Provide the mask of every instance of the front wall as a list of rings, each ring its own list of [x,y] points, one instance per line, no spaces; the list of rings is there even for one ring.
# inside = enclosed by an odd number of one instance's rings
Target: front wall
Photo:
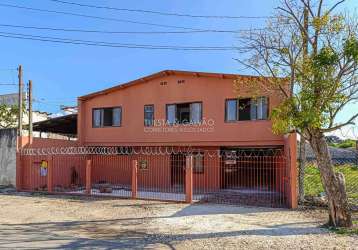
[[[80,116],[80,139],[83,143],[107,145],[115,144],[130,145],[161,145],[170,144],[215,145],[270,145],[283,144],[283,140],[282,136],[276,136],[271,131],[271,121],[242,121],[234,123],[224,123],[225,107],[225,99],[230,98],[236,98],[237,95],[234,90],[234,79],[223,79],[211,77],[203,77],[170,75],[139,84],[134,85],[108,94],[101,95],[83,102]],[[214,128],[214,132],[144,132],[144,105],[149,104],[155,104],[155,119],[166,119],[166,104],[190,102],[201,101],[203,104],[203,118],[207,119],[213,119],[215,123]],[[114,106],[122,106],[122,127],[116,128],[92,128],[92,109],[102,107],[112,107]],[[269,95],[263,92],[261,96],[269,96],[270,104],[270,110],[279,103],[279,95]],[[244,89],[239,96],[249,96]],[[177,80],[185,80],[185,84],[178,84]],[[164,81],[168,82],[165,87],[159,84]],[[243,78],[245,82],[251,78]]]

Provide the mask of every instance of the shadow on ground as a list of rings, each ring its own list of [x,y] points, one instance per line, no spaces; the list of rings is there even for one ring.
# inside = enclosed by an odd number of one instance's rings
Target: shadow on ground
[[[245,214],[248,216],[253,216],[258,213],[277,211],[285,211],[285,209],[262,208],[197,204],[192,205],[181,204],[182,206],[178,211],[166,216],[156,216],[140,217],[142,216],[104,220],[79,220],[33,223],[9,224],[0,224],[0,249],[7,249],[11,248],[24,249],[68,249],[79,248],[126,249],[163,248],[174,249],[175,245],[185,241],[200,240],[208,240],[223,239],[229,237],[266,236],[296,236],[310,234],[324,234],[326,231],[318,229],[310,222],[285,223],[272,225],[258,225],[258,229],[236,230],[221,232],[202,232],[204,233],[190,232],[186,233],[181,231],[178,234],[173,231],[166,233],[158,233],[152,228],[148,227],[149,223],[161,219],[166,219],[183,217],[184,221],[187,217],[196,216],[228,214]],[[46,199],[67,199],[82,202],[108,200],[108,198],[86,198],[80,197],[56,196],[52,195],[50,196],[40,196],[44,198],[42,202],[46,202]],[[151,206],[156,207],[162,207],[166,204],[161,202],[128,201],[128,204],[119,203],[118,207]]]
[[[141,249],[149,247],[162,246],[173,248],[173,244],[184,241],[191,240],[195,240],[216,239],[228,237],[267,236],[274,236],[303,235],[308,233],[321,234],[321,231],[315,230],[311,231],[316,227],[303,227],[298,225],[301,223],[291,223],[276,225],[270,228],[250,230],[243,230],[227,232],[209,233],[167,234],[162,234],[148,233],[145,229],[134,231],[126,228],[143,224],[145,226],[144,220],[149,220],[152,218],[129,218],[131,219],[109,220],[85,221],[53,222],[46,223],[10,224],[0,225],[0,248],[11,248],[15,247],[18,249],[29,247],[29,243],[36,248],[50,248],[54,249],[73,248],[104,248],[108,249],[121,248]]]

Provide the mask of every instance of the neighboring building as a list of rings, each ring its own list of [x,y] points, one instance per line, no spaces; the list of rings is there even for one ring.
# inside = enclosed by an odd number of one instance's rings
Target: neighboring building
[[[269,156],[276,152],[286,152],[296,145],[282,135],[275,135],[272,131],[272,124],[268,117],[273,108],[280,104],[283,99],[282,92],[262,89],[255,89],[256,98],[253,98],[249,87],[235,91],[234,81],[255,81],[264,79],[252,76],[243,76],[231,74],[208,73],[167,70],[78,98],[79,102],[78,111],[78,145],[93,146],[138,147],[147,146],[190,146],[196,151],[214,150],[220,152],[231,152],[238,155],[249,150],[256,157],[247,158],[240,163],[229,155],[225,156],[220,165],[218,159],[208,157],[198,153],[194,160],[194,189],[202,187],[203,183],[213,189],[226,190],[241,188],[262,191],[264,181],[266,190],[284,190],[291,193],[284,196],[291,201],[290,207],[294,207],[296,196],[295,160],[287,162],[284,167],[273,160],[265,160],[265,155]],[[185,171],[185,153],[173,154],[165,163],[157,164],[154,158],[148,162],[149,168],[153,168],[153,172],[147,172],[143,178],[148,178],[148,183],[154,175],[159,175],[163,181],[162,186],[183,186],[185,181],[183,177],[178,178],[174,176],[183,176]],[[101,168],[102,177],[105,173],[103,167],[115,167],[116,162],[109,161]],[[130,178],[130,172],[122,172],[121,177]]]
[[[67,115],[72,114],[77,114],[78,110],[77,106],[67,106],[61,105],[60,107],[63,112]]]
[[[3,104],[11,106],[18,105],[18,94],[16,93],[12,94],[8,94],[0,95],[0,105]]]
[[[326,136],[326,139],[328,143],[341,143],[343,141],[340,137],[333,135],[330,135]]]
[[[333,163],[333,164],[337,165],[350,164],[354,164],[358,165],[358,150],[354,149],[355,148],[349,149],[345,149],[329,146],[329,150]],[[307,142],[306,144],[306,161],[311,162],[315,162],[316,158],[313,151],[311,147]]]
[[[16,152],[17,144],[16,146],[17,140],[17,130],[13,128],[11,129],[0,129],[0,186],[3,185],[8,186],[6,185],[11,185],[15,186],[16,182]]]

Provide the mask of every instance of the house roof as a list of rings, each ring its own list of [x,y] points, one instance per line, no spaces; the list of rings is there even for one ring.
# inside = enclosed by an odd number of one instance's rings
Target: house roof
[[[218,73],[200,72],[192,71],[170,70],[164,70],[135,80],[125,83],[109,88],[96,92],[86,95],[82,96],[77,99],[82,100],[87,100],[99,95],[107,94],[130,86],[150,81],[151,80],[161,77],[172,75],[182,75],[200,77],[213,77],[225,79],[235,79],[239,77],[254,78],[262,78],[258,76],[240,75],[236,74]]]

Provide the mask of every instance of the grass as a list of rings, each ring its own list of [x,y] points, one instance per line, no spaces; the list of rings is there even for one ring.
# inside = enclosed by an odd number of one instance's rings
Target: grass
[[[346,188],[349,201],[354,205],[358,205],[358,166],[343,165],[341,166],[336,166],[335,169],[336,172],[340,172],[344,174],[346,182]],[[312,196],[318,196],[324,191],[320,177],[319,169],[315,165],[310,165],[305,168],[305,178],[304,183],[305,195]]]
[[[336,166],[335,169],[336,172],[340,172],[344,174],[346,182],[346,188],[349,201],[352,205],[358,206],[358,166],[342,165],[340,166]],[[305,195],[312,196],[318,196],[324,191],[320,177],[319,169],[315,165],[310,165],[305,167],[305,176],[304,183]],[[358,215],[353,217],[353,228],[328,228],[333,232],[344,235],[358,235]]]
[[[346,235],[358,235],[358,220],[354,220],[356,221],[353,221],[353,227],[351,228],[330,228],[331,231],[337,233],[337,234]]]

